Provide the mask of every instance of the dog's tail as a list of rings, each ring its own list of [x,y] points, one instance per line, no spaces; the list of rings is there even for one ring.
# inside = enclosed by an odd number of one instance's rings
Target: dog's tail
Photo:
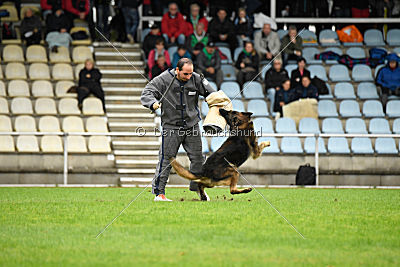
[[[191,180],[196,180],[200,178],[200,177],[195,176],[195,175],[186,169],[179,163],[177,162],[175,158],[171,158],[170,161],[171,165],[175,170],[178,175],[184,178]]]

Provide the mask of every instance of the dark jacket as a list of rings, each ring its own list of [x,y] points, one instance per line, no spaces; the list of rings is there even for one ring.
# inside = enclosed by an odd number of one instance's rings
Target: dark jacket
[[[79,87],[85,87],[89,89],[93,88],[100,89],[101,89],[101,85],[100,80],[102,76],[102,75],[98,69],[96,68],[90,69],[92,70],[86,70],[88,69],[84,68],[80,71],[79,76]]]
[[[250,22],[249,18],[246,15],[246,21],[243,23],[239,23],[239,19],[238,17],[234,20],[235,32],[236,35],[244,35],[248,37],[253,35],[253,29]]]
[[[310,84],[307,88],[302,85],[297,86],[295,89],[295,100],[303,98],[314,98],[318,100],[318,91],[316,87],[314,85]]]
[[[266,89],[280,87],[284,81],[288,79],[288,74],[286,70],[282,68],[280,72],[278,72],[274,69],[272,68],[266,72],[265,79],[265,87]]]
[[[218,41],[219,39],[219,35],[222,34],[227,34],[231,36],[235,35],[234,25],[230,19],[226,18],[225,19],[225,20],[221,22],[218,17],[212,19],[210,23],[209,22],[208,31],[210,36],[213,41]]]
[[[161,33],[161,32],[157,35],[153,35],[151,32],[145,36],[143,43],[143,49],[145,53],[146,57],[147,58],[151,50],[155,48],[156,41],[159,39],[160,39],[164,40],[164,44],[166,43],[164,38]]]
[[[165,62],[163,67],[161,67],[157,64],[153,66],[151,70],[152,76],[153,79],[159,75],[163,72],[168,69],[168,66]]]
[[[280,112],[282,115],[282,107],[280,106],[280,102],[285,102],[283,103],[287,104],[295,100],[296,100],[296,94],[294,89],[290,89],[287,91],[286,91],[281,87],[280,86],[280,90],[277,91],[275,95],[274,108],[274,112]]]
[[[120,0],[119,4],[121,8],[122,7],[137,8],[141,5],[143,1],[141,0]]]
[[[47,17],[46,21],[47,33],[55,31],[59,31],[64,28],[69,32],[72,26],[69,18],[64,13],[59,16],[59,17],[54,14],[49,14]]]
[[[31,17],[26,17],[22,20],[20,28],[22,36],[23,35],[30,31],[34,31],[34,29],[37,29],[40,33],[41,29],[41,23],[40,18],[34,15]]]
[[[254,49],[254,53],[248,54],[247,54],[243,51],[239,54],[238,58],[235,64],[235,67],[239,70],[245,71],[246,73],[246,70],[250,71],[254,71],[258,72],[259,64],[259,58],[258,54]],[[240,65],[242,62],[245,64],[245,68],[243,70],[240,66]]]
[[[217,70],[221,68],[221,60],[219,54],[217,50],[216,49],[211,59],[208,59],[204,51],[201,51],[199,55],[197,56],[196,61],[196,70],[199,72],[203,72],[209,67],[213,67]]]
[[[281,49],[285,48],[283,52],[289,55],[294,54],[295,49],[296,50],[301,52],[303,48],[302,42],[302,38],[298,35],[296,38],[296,43],[291,42],[290,37],[287,33],[282,39],[281,45]]]
[[[294,70],[292,70],[291,75],[291,87],[294,88],[295,88],[301,84],[301,80],[303,76],[305,76],[311,78],[310,73],[310,71],[306,69],[304,69],[303,74],[302,76],[298,68]]]

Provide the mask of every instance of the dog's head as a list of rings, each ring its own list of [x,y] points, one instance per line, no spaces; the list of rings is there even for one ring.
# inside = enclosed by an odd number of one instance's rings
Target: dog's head
[[[228,111],[224,109],[219,109],[219,113],[220,113],[222,117],[224,117],[231,129],[248,129],[249,125],[252,124],[251,119],[251,115],[254,113],[248,112]]]

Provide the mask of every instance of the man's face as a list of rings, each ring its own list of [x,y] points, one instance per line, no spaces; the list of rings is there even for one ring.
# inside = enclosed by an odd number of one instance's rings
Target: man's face
[[[271,28],[270,24],[264,24],[263,29],[263,33],[267,35],[271,32]]]
[[[225,19],[227,15],[226,11],[224,10],[219,10],[217,14],[218,17],[220,21],[226,20]]]
[[[93,63],[90,61],[86,61],[85,63],[85,67],[88,71],[89,70],[93,69]]]
[[[158,35],[160,31],[159,28],[154,28],[156,29],[151,29],[152,36],[153,35]]]
[[[212,47],[206,46],[206,51],[210,54],[214,53],[215,49],[216,48]]]
[[[276,71],[280,71],[282,66],[282,63],[279,61],[274,61],[273,66]]]
[[[295,38],[297,34],[297,30],[293,29],[294,30],[289,30],[289,35],[291,38]]]
[[[192,5],[190,9],[191,9],[191,14],[193,17],[197,17],[199,15],[200,9],[197,5]]]
[[[25,14],[25,16],[29,18],[30,17],[32,17],[33,13],[31,9],[28,9]]]
[[[155,45],[157,50],[161,50],[164,49],[164,44],[163,43],[159,43]]]
[[[396,61],[390,61],[389,63],[389,67],[393,69],[396,68]]]
[[[165,61],[165,57],[160,57],[157,59],[157,63],[160,67],[164,66],[166,59]]]
[[[177,14],[178,10],[178,8],[176,4],[170,4],[169,7],[169,13],[174,16]]]
[[[299,69],[304,69],[305,67],[305,62],[302,60],[298,62],[298,65]]]
[[[204,26],[203,23],[198,23],[196,27],[196,31],[197,35],[202,35],[204,30]]]
[[[177,51],[179,56],[182,57],[183,57],[186,52],[186,50],[184,49],[178,49],[178,51]]]
[[[304,87],[308,87],[309,86],[311,82],[309,78],[307,77],[303,77],[302,80],[302,84]]]
[[[283,84],[283,88],[286,92],[287,91],[290,89],[290,80],[288,80],[284,82]]]
[[[184,64],[181,71],[177,67],[176,70],[177,74],[177,78],[182,81],[188,81],[191,77],[193,73],[193,65],[191,64]]]

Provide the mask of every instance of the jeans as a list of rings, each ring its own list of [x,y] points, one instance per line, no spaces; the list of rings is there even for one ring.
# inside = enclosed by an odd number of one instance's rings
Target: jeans
[[[97,20],[96,25],[99,30],[107,37],[109,37],[109,31],[108,18],[110,14],[108,5],[99,5],[96,7],[97,13]]]
[[[126,33],[132,35],[134,38],[139,24],[139,15],[138,10],[134,8],[124,7],[123,6],[122,10],[124,17],[125,21],[125,25]]]
[[[180,44],[184,44],[185,42],[185,36],[184,34],[180,34],[176,40],[177,43]],[[170,41],[168,35],[164,33],[163,36],[168,44]]]

